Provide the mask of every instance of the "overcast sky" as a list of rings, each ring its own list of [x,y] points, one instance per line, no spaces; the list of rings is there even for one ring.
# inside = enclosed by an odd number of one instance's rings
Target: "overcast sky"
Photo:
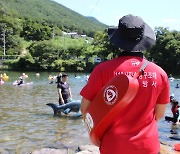
[[[148,0],[150,1],[144,0],[53,0],[81,14],[85,16],[92,16],[96,18],[100,21],[108,25],[112,25],[117,26],[119,18],[120,18],[125,15],[130,14],[141,16],[144,20],[147,23],[153,28],[158,27],[160,26],[169,28],[171,30],[176,30],[180,31],[180,0]]]

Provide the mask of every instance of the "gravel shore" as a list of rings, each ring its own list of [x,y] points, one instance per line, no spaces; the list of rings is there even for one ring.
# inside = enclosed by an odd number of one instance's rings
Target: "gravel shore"
[[[79,146],[77,150],[80,152],[76,152],[69,149],[57,149],[45,148],[38,150],[35,151],[30,154],[76,154],[74,153],[79,154],[100,154],[99,152],[99,148],[93,145],[89,144],[90,145],[85,145]],[[176,151],[174,151],[173,147],[166,145],[161,144],[161,151],[160,149],[161,154],[180,154],[180,152]]]

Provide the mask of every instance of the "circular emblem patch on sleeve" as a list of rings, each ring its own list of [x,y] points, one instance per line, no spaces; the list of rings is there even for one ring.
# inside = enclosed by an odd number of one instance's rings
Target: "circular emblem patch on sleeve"
[[[118,95],[118,91],[116,87],[112,85],[108,86],[104,91],[104,101],[105,101],[107,105],[112,105],[117,101]]]
[[[94,123],[92,118],[90,114],[88,113],[86,113],[85,120],[85,122],[88,128],[88,130],[90,133],[93,127],[94,127]]]

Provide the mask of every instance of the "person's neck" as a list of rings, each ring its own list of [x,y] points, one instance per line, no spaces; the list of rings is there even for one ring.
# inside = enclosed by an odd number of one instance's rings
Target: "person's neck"
[[[122,56],[134,56],[143,58],[144,57],[142,52],[139,51],[133,52],[122,51],[119,55],[119,57]]]
[[[61,81],[65,84],[66,84],[66,81]]]

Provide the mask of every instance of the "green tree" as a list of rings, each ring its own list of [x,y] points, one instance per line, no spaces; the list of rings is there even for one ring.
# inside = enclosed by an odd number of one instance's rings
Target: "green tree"
[[[165,69],[167,73],[169,73],[180,74],[180,36],[180,32],[176,31],[170,31],[161,27],[154,30],[156,30],[156,34],[157,40],[155,45],[148,51],[150,54],[150,58],[152,59],[159,65],[164,69]]]
[[[51,41],[41,41],[33,43],[32,43],[29,48],[29,51],[33,58],[34,58],[35,62],[36,65],[41,69],[49,69],[51,68],[51,64],[58,58],[58,54],[57,52],[58,50],[56,45]],[[60,52],[62,52],[61,50]]]
[[[20,54],[20,53],[22,46],[22,40],[19,36],[18,34],[20,33],[20,28],[18,24],[16,25],[14,21],[9,18],[4,18],[0,20],[0,34],[2,35],[0,35],[2,39],[0,39],[0,47],[1,45],[0,49],[3,50],[4,42],[5,40],[5,46],[6,54],[11,54],[9,55],[16,54]],[[2,52],[1,53],[2,55]]]
[[[22,29],[21,36],[23,37],[27,40],[34,40],[38,41],[43,40],[50,40],[48,39],[52,38],[52,28],[47,25],[43,24],[43,25],[32,20],[28,19],[27,18],[24,22],[23,27],[23,31]]]
[[[110,59],[116,57],[117,57],[120,52],[117,47],[113,46],[110,42],[108,38],[107,31],[102,32],[100,31],[99,31],[95,34],[93,43],[94,47],[94,54],[95,54],[105,60],[106,59]]]

